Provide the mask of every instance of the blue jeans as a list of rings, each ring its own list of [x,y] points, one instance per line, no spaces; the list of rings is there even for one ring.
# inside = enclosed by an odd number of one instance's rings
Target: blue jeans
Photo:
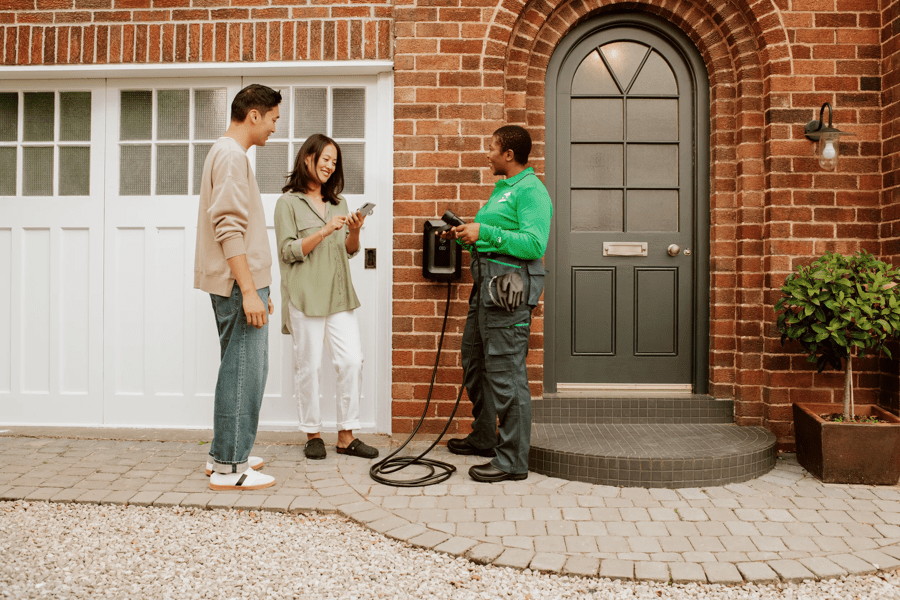
[[[248,325],[243,308],[243,297],[239,287],[236,283],[229,298],[210,294],[218,328],[221,350],[221,359],[215,393],[213,432],[210,456],[214,471],[221,473],[243,472],[249,467],[248,460],[257,433],[258,421],[268,370],[268,324],[259,329]],[[268,305],[269,287],[256,290],[264,305]]]

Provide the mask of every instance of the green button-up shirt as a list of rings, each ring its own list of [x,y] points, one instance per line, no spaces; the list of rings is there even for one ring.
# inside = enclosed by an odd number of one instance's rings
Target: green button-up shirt
[[[553,208],[551,199],[545,186],[535,174],[533,168],[528,167],[516,176],[498,181],[486,205],[481,208],[476,215],[475,222],[481,224],[476,248],[480,252],[496,252],[527,260],[540,258],[544,255],[548,241]]]
[[[304,194],[292,192],[281,195],[276,204],[274,220],[281,277],[282,309],[282,333],[291,334],[288,301],[307,316],[325,316],[357,308],[360,304],[352,283],[348,259],[358,253],[348,254],[345,243],[348,233],[347,227],[334,232],[323,240],[307,255],[303,255],[302,242],[305,237],[316,234],[333,216],[349,214],[346,199],[339,195],[339,205],[327,203],[324,219],[313,207]]]

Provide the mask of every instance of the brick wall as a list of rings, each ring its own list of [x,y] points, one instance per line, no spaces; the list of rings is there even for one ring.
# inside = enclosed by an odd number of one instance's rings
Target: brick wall
[[[343,1],[333,0],[0,0],[0,55],[5,65],[204,62],[302,60],[391,59],[391,16],[393,9],[390,0]]]
[[[882,253],[885,259],[900,267],[900,4],[895,0],[882,0],[881,25],[881,97],[882,119],[881,170],[883,178],[883,188],[881,198],[881,227]],[[898,398],[898,362],[895,358],[900,357],[894,346],[894,360],[886,359],[882,361],[881,403],[896,412],[900,409]]]

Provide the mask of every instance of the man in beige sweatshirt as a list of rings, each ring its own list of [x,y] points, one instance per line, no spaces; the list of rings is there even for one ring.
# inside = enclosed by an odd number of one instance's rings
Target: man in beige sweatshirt
[[[221,360],[215,392],[213,438],[206,468],[212,490],[254,490],[275,485],[274,477],[258,472],[264,460],[249,455],[255,440],[268,367],[268,316],[274,309],[269,293],[272,262],[261,195],[246,153],[252,145],[264,146],[279,117],[280,93],[265,86],[252,84],[239,91],[232,103],[230,124],[225,134],[214,143],[204,163],[199,203],[194,286],[210,294],[220,339]]]

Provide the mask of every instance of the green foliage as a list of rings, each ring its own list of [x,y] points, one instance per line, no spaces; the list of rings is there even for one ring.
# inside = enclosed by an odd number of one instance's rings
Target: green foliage
[[[864,250],[852,256],[829,252],[808,266],[800,266],[787,277],[781,289],[783,295],[774,305],[782,345],[788,340],[797,340],[808,355],[807,361],[817,363],[819,373],[828,365],[841,371],[841,359],[847,358],[854,347],[860,356],[865,357],[866,352],[877,353],[882,350],[890,357],[886,343],[900,334],[900,272],[892,266],[876,259]]]

